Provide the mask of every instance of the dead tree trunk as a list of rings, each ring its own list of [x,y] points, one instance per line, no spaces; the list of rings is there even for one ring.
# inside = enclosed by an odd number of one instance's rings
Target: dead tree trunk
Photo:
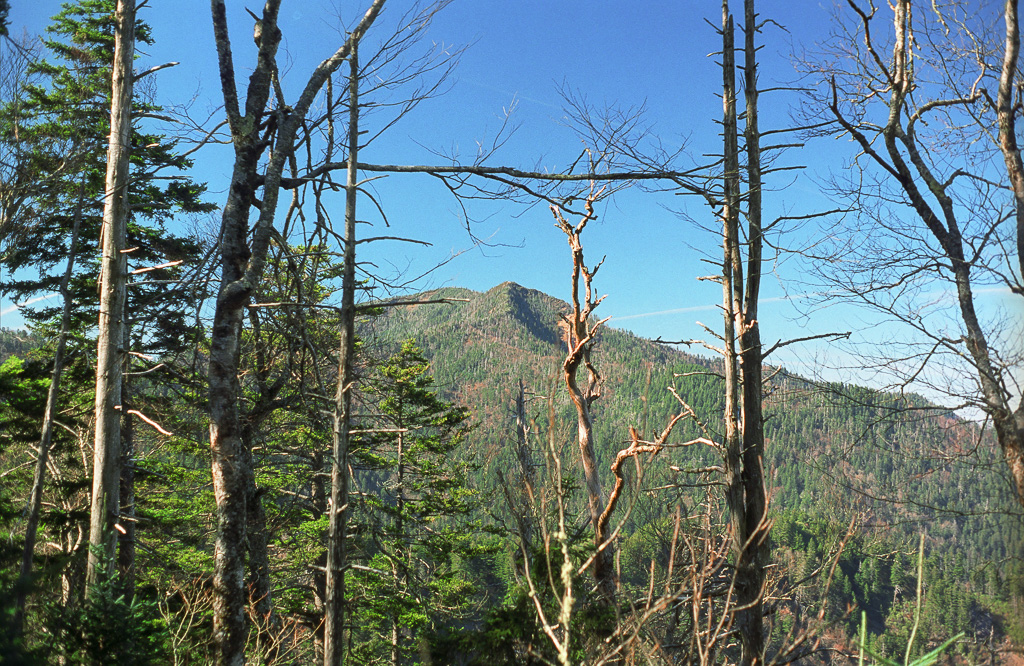
[[[328,554],[326,572],[326,597],[324,666],[339,666],[344,660],[345,569],[347,556],[345,537],[347,525],[349,487],[348,462],[351,416],[351,386],[354,379],[353,366],[354,357],[356,212],[356,203],[358,188],[358,88],[359,74],[357,53],[358,41],[352,41],[350,55],[348,153],[347,166],[341,323],[338,358],[338,373],[334,412],[332,482],[328,537]]]
[[[765,520],[766,500],[763,477],[762,350],[757,318],[762,255],[760,146],[757,118],[756,60],[755,37],[757,30],[753,0],[745,0],[745,138],[747,158],[747,208],[748,230],[746,281],[739,227],[741,208],[741,186],[735,65],[734,25],[727,0],[723,0],[723,54],[724,198],[722,204],[723,234],[723,274],[725,382],[725,471],[735,574],[734,627],[740,637],[741,649],[740,664],[762,664],[764,659],[763,606],[764,567],[767,562]]]
[[[1002,452],[1013,477],[1018,501],[1024,506],[1024,410],[1020,404],[1013,408],[1011,369],[990,346],[990,338],[978,314],[974,293],[976,275],[986,272],[980,249],[997,233],[994,227],[982,237],[969,231],[955,189],[957,179],[938,172],[948,156],[931,155],[931,147],[915,131],[926,110],[972,105],[983,95],[997,114],[1000,145],[1015,206],[1015,223],[1018,271],[1024,258],[1024,170],[1015,136],[1015,115],[1020,110],[1015,98],[1020,81],[1017,68],[1020,40],[1017,1],[1007,0],[1005,10],[1006,36],[997,100],[992,100],[982,88],[967,97],[955,90],[950,98],[936,98],[917,107],[914,98],[919,68],[914,62],[918,45],[930,40],[915,38],[912,0],[896,0],[891,3],[894,28],[891,57],[883,59],[878,56],[868,28],[874,14],[850,4],[859,16],[868,53],[859,63],[885,83],[869,95],[858,92],[865,99],[885,99],[887,118],[883,125],[867,122],[861,108],[849,113],[841,105],[835,76],[831,79],[829,110],[843,132],[849,133],[869,158],[897,183],[906,200],[939,248],[936,260],[951,276],[964,335],[956,340],[943,340],[941,345],[971,364],[971,372],[977,379],[980,398],[977,405],[991,420]],[[1024,293],[1018,277],[1003,277],[1017,294]],[[970,175],[971,164],[963,164],[953,175]],[[942,67],[952,67],[940,51],[938,59]],[[981,122],[972,111],[971,122]],[[874,284],[858,293],[868,293]]]
[[[262,499],[263,491],[256,485],[255,472],[252,451],[252,435],[247,424],[243,429],[243,466],[247,472],[246,485],[246,550],[248,558],[248,595],[256,622],[257,641],[263,654],[270,656],[276,654],[280,625],[279,618],[274,611],[268,542],[266,514]]]
[[[765,582],[765,568],[769,563],[766,514],[767,502],[764,478],[763,351],[758,318],[759,295],[762,272],[762,189],[760,136],[758,124],[758,98],[756,53],[757,17],[754,0],[744,0],[744,26],[745,128],[747,191],[747,267],[740,336],[740,369],[743,387],[742,404],[743,479],[746,523],[745,528],[743,596],[738,603],[750,606],[750,635],[745,649],[752,663],[762,663],[765,647],[763,639],[763,597]]]
[[[86,584],[90,590],[105,576],[110,574],[116,558],[117,532],[115,528],[119,515],[119,490],[121,394],[127,261],[125,250],[128,209],[127,193],[131,139],[131,110],[135,29],[135,0],[119,0],[116,9],[115,52],[112,70],[112,99],[102,235],[102,261],[99,281],[100,295],[97,360],[92,498]]]
[[[244,586],[248,472],[245,467],[238,412],[240,339],[244,313],[263,274],[272,237],[284,169],[294,152],[297,138],[311,106],[328,79],[348,57],[352,48],[378,16],[385,0],[375,0],[341,48],[315,68],[294,105],[266,112],[276,71],[276,53],[282,37],[277,23],[281,0],[267,0],[255,34],[259,49],[256,65],[250,77],[243,109],[239,105],[225,0],[212,0],[211,7],[223,99],[235,150],[235,163],[221,227],[221,283],[214,315],[209,362],[210,428],[213,479],[218,527],[214,557],[214,627],[215,661],[223,666],[242,666],[244,662],[246,596]],[[260,210],[255,226],[250,231],[249,216],[251,206]],[[272,149],[263,174],[258,173],[266,149]],[[262,185],[262,202],[255,194]]]
[[[589,196],[586,202],[586,213],[575,227],[566,221],[557,207],[551,207],[559,228],[566,234],[573,258],[572,279],[572,314],[566,317],[568,354],[563,362],[563,378],[577,414],[577,429],[581,460],[584,472],[595,547],[599,550],[594,561],[594,575],[600,597],[611,606],[614,602],[616,591],[613,550],[608,540],[607,521],[600,520],[606,504],[602,487],[595,450],[595,439],[591,406],[600,396],[601,378],[590,358],[597,332],[605,320],[591,324],[590,317],[603,298],[593,298],[592,279],[600,267],[600,263],[592,269],[586,268],[580,237],[588,222],[596,217],[593,211],[593,205],[600,192]],[[586,384],[581,388],[577,375],[581,368],[586,369]],[[583,291],[582,304],[580,297],[581,287]]]

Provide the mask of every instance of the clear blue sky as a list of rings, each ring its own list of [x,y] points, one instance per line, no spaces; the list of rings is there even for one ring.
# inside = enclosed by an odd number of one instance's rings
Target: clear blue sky
[[[721,150],[715,120],[721,116],[720,73],[713,53],[721,48],[713,28],[722,14],[718,2],[630,1],[461,0],[441,11],[427,37],[456,51],[466,46],[447,94],[423,104],[363,152],[360,160],[377,163],[439,163],[430,150],[460,153],[467,161],[475,154],[477,141],[487,142],[501,124],[504,109],[515,101],[513,120],[519,129],[489,164],[558,170],[575,160],[583,145],[565,125],[558,89],[563,84],[585,95],[594,106],[646,107],[645,120],[665,145],[686,143],[694,160]],[[595,286],[608,297],[597,313],[613,317],[611,324],[645,336],[679,340],[704,336],[696,321],[720,328],[721,288],[695,278],[716,272],[702,257],[719,258],[719,239],[680,217],[681,210],[710,227],[716,226],[705,204],[695,199],[630,190],[619,194],[599,208],[600,218],[583,237],[589,264],[608,255]],[[499,246],[469,250],[418,284],[419,289],[453,284],[483,291],[507,279],[568,299],[569,251],[545,204],[525,207],[504,203],[481,203],[471,206],[475,234]],[[157,74],[158,100],[167,106],[190,100],[196,117],[212,112],[220,101],[208,4],[199,0],[152,0],[140,15],[152,25],[156,42],[139,62],[139,68],[174,60],[182,65]],[[471,244],[460,222],[457,203],[431,177],[392,176],[374,185],[393,227],[385,233],[431,241],[432,248],[392,243],[365,247],[363,258],[415,275]],[[283,76],[293,92],[312,67],[340,44],[337,10],[350,25],[368,3],[283,0],[282,26],[289,67]],[[795,76],[790,54],[824,37],[833,3],[801,2],[762,2],[762,11],[787,29],[766,26],[760,63],[762,87],[791,84]],[[761,322],[766,341],[862,327],[866,323],[845,307],[802,318],[791,300],[807,289],[794,279],[798,261],[789,261],[765,280]],[[825,142],[784,157],[788,163],[810,165],[811,174],[779,177],[766,201],[768,215],[808,213],[833,207],[818,192],[812,175],[842,164],[825,160],[848,150],[848,145]],[[214,201],[220,202],[230,169],[230,151],[212,147],[199,154],[195,177],[209,182]],[[252,52],[252,23],[242,2],[228,1],[238,73],[245,76]],[[12,0],[11,33],[41,31],[59,3]],[[783,93],[762,97],[762,130],[787,125],[793,98]],[[827,350],[819,344],[799,350],[792,348],[776,360],[804,373]],[[393,1],[375,31],[382,35],[409,3]],[[3,301],[4,326],[17,325]]]

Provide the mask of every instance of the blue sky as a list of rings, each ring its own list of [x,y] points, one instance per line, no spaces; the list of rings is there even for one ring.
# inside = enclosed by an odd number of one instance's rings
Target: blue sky
[[[361,160],[374,163],[439,163],[432,150],[472,157],[478,143],[491,141],[510,105],[517,131],[489,163],[557,171],[575,160],[583,146],[566,124],[558,88],[566,86],[585,96],[593,106],[645,107],[644,120],[663,144],[686,145],[694,160],[721,150],[715,120],[721,116],[720,73],[713,53],[721,48],[711,23],[720,22],[720,3],[651,0],[619,1],[461,0],[440,12],[426,37],[453,52],[465,48],[446,94],[423,104],[360,154]],[[719,239],[685,219],[681,212],[710,228],[716,225],[706,206],[699,200],[632,189],[601,204],[599,220],[586,230],[584,242],[589,264],[608,256],[595,282],[598,292],[609,295],[597,313],[613,317],[611,325],[666,339],[705,337],[696,321],[720,327],[721,288],[695,278],[716,272],[703,258],[719,258]],[[466,251],[416,285],[420,288],[454,285],[483,291],[507,279],[567,300],[570,253],[546,206],[478,202],[470,206],[474,234],[495,246],[474,249],[460,219],[457,202],[431,177],[390,176],[373,184],[392,226],[386,233],[430,241],[432,248],[393,243],[360,248],[381,269],[416,275],[455,253]],[[191,100],[192,113],[198,118],[214,111],[219,99],[208,3],[197,0],[151,0],[140,16],[152,25],[156,42],[140,60],[139,68],[174,60],[182,65],[157,74],[158,100],[169,106]],[[872,321],[844,306],[805,316],[798,260],[787,259],[764,281],[762,315],[763,335],[767,341],[828,331],[870,328]],[[284,0],[282,27],[289,66],[284,75],[286,88],[294,91],[312,66],[340,44],[338,14],[353,23],[366,3],[350,0],[327,2]],[[787,29],[766,26],[760,63],[762,87],[792,84],[796,76],[790,53],[825,37],[833,3],[801,2],[762,2],[762,11]],[[767,215],[802,214],[834,207],[819,193],[815,177],[842,164],[834,158],[849,151],[847,144],[826,140],[786,155],[784,162],[810,166],[808,173],[776,177],[766,201]],[[231,166],[229,150],[214,146],[198,154],[195,178],[209,182],[213,200],[220,202]],[[12,0],[11,33],[41,31],[60,3]],[[228,1],[239,78],[243,78],[252,53],[251,24],[243,2]],[[825,355],[851,362],[845,351],[813,345],[788,349],[777,360],[805,373]],[[762,96],[761,129],[786,126],[794,100],[786,92]],[[375,30],[382,35],[409,2],[393,2]],[[16,325],[10,302],[0,301],[4,326]],[[799,244],[808,234],[798,231],[789,242]]]

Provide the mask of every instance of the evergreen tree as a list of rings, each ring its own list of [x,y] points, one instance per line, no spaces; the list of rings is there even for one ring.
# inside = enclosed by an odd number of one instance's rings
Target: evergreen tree
[[[33,154],[33,172],[44,175],[42,187],[23,205],[0,251],[0,259],[10,274],[1,287],[16,302],[53,294],[59,287],[62,267],[68,257],[75,216],[81,215],[81,245],[97,247],[103,203],[110,101],[110,68],[113,56],[114,0],[85,0],[65,4],[47,29],[50,37],[43,41],[49,58],[31,66],[37,81],[26,86],[24,102],[17,108],[18,140],[23,152]],[[133,103],[134,128],[133,133],[128,246],[132,268],[150,267],[196,256],[199,248],[194,241],[169,233],[165,225],[178,214],[212,210],[201,198],[206,188],[179,174],[191,166],[191,161],[178,155],[173,141],[142,128],[141,116],[161,109],[138,98]],[[183,293],[169,286],[182,270],[170,267],[146,273],[145,284],[132,286],[128,308],[136,319],[151,319],[146,337],[149,348],[167,347],[184,333],[185,312],[168,304],[180,305]],[[78,264],[70,295],[76,304],[76,328],[85,329],[95,323],[97,256]],[[23,314],[32,325],[49,321],[59,312],[60,306],[24,307]],[[138,42],[152,44],[151,29],[141,20],[136,28]],[[157,171],[168,171],[175,175],[153,178]],[[5,109],[9,123],[15,110]],[[143,315],[158,311],[161,317]]]
[[[86,0],[65,4],[48,29],[49,36],[43,42],[48,57],[30,66],[33,77],[20,99],[0,110],[4,127],[18,130],[7,136],[22,159],[22,175],[34,183],[15,210],[5,210],[7,228],[0,239],[0,263],[7,272],[0,289],[16,301],[51,301],[47,306],[23,308],[23,314],[35,331],[47,337],[67,338],[68,375],[83,375],[95,346],[88,338],[96,323],[98,258],[91,249],[97,247],[103,208],[114,36],[114,0]],[[179,174],[192,163],[176,153],[174,142],[146,130],[138,119],[132,133],[129,198],[132,215],[128,225],[129,263],[131,270],[178,263],[199,254],[196,241],[170,234],[165,226],[178,214],[210,210],[201,200],[204,188]],[[130,287],[125,316],[132,328],[124,347],[139,356],[167,356],[196,338],[182,304],[191,300],[190,285],[179,284],[183,268],[170,265],[143,273],[144,277]],[[61,382],[64,343],[58,342],[52,381],[64,406],[92,401],[90,381]],[[87,472],[74,465],[73,474],[64,474],[59,483],[66,488],[74,485],[76,498],[68,498],[63,529],[81,522],[81,498],[87,502]],[[127,510],[131,511],[134,458],[130,436],[122,452],[127,464],[121,493],[129,498]],[[133,569],[135,520],[129,516],[122,552],[130,554],[121,566]],[[143,405],[145,396],[123,392],[122,414]],[[133,119],[158,108],[138,98],[133,103]],[[47,453],[45,444],[40,447],[37,486],[42,487]],[[148,25],[138,22],[136,30],[140,42],[153,43]],[[77,558],[59,571],[65,578],[81,566]],[[149,386],[158,386],[159,372],[148,376]],[[39,580],[38,589],[58,589]],[[124,417],[125,430],[131,434],[130,418]],[[65,590],[78,586],[65,581]],[[63,297],[53,304],[55,292]]]
[[[366,597],[355,613],[362,634],[355,656],[363,663],[379,662],[387,652],[393,665],[407,663],[419,651],[428,650],[432,638],[459,620],[472,587],[463,565],[480,550],[474,546],[472,513],[479,507],[480,497],[469,485],[470,466],[464,453],[456,456],[469,430],[467,410],[439,399],[423,352],[411,341],[406,341],[398,352],[376,369],[367,390],[372,412],[367,419],[367,429],[354,456],[363,470],[356,478],[366,487],[356,518],[365,533],[359,544],[368,563],[353,581]]]

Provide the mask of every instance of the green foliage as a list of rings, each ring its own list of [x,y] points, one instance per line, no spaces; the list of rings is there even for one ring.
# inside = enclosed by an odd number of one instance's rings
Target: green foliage
[[[863,666],[865,653],[873,658],[873,664],[880,666],[931,666],[959,640],[964,637],[963,632],[950,638],[934,649],[912,660],[898,661],[879,655],[870,648],[867,638],[867,625],[866,612],[861,617],[858,665]]]
[[[9,0],[0,0],[0,37],[4,37],[8,36],[8,16],[10,9],[10,5]]]
[[[815,385],[783,370],[774,375],[766,403],[766,460],[775,522],[772,535],[780,560],[797,580],[824,564],[849,524],[838,517],[864,512],[868,523],[848,544],[830,587],[826,616],[853,637],[858,629],[849,607],[867,610],[869,631],[890,648],[908,637],[914,567],[905,554],[921,525],[927,525],[932,550],[925,567],[929,582],[921,630],[930,640],[943,640],[961,631],[978,631],[989,622],[999,636],[1016,630],[1018,616],[998,600],[1008,582],[1000,577],[1013,567],[991,564],[1018,555],[1024,534],[1007,485],[994,473],[1002,464],[986,433],[915,396],[886,394],[850,385]],[[540,293],[507,282],[483,294],[461,289],[440,289],[429,296],[469,299],[462,305],[389,309],[367,327],[367,336],[396,347],[404,337],[416,337],[431,362],[441,394],[471,407],[480,424],[467,442],[484,463],[476,476],[482,488],[498,488],[497,471],[516,467],[514,433],[509,417],[512,389],[520,379],[540,394],[554,393],[557,421],[572,424],[571,408],[559,389],[558,371],[565,350],[559,335],[559,314],[569,306]],[[658,429],[679,407],[667,388],[672,386],[716,432],[723,396],[715,362],[661,346],[614,329],[604,329],[594,359],[606,382],[602,397],[595,404],[598,458],[607,461],[623,446],[627,424],[645,433]],[[641,497],[622,533],[623,582],[643,594],[651,558],[663,558],[670,538],[668,500],[646,505]],[[717,463],[713,450],[694,446],[666,453],[646,472],[644,486],[657,487],[681,480],[668,466],[686,469]],[[801,603],[811,604],[826,588],[813,581],[797,593]],[[685,441],[699,433],[692,425],[680,424],[673,441]],[[681,492],[679,502],[693,507],[694,494]],[[889,497],[893,502],[868,501],[869,496]],[[578,496],[569,509],[583,512]]]
[[[366,383],[366,399],[372,406],[364,420],[364,431],[352,453],[358,469],[356,481],[364,490],[353,519],[362,535],[357,546],[367,564],[354,572],[353,584],[361,601],[354,612],[360,632],[353,658],[356,663],[373,663],[391,650],[410,657],[427,648],[434,635],[442,634],[468,616],[477,592],[468,563],[488,550],[480,544],[480,524],[473,514],[480,510],[480,495],[468,484],[473,465],[464,455],[455,456],[469,431],[467,410],[438,399],[425,357],[412,341],[406,341],[398,352],[376,368]]]
[[[18,225],[11,230],[0,253],[0,260],[9,272],[0,289],[17,301],[57,291],[71,247],[71,232],[76,220],[80,221],[76,268],[69,295],[75,305],[74,329],[82,330],[95,323],[97,258],[83,249],[98,244],[104,198],[107,141],[109,134],[110,64],[113,60],[115,0],[85,0],[64,4],[47,29],[50,38],[43,40],[49,58],[30,65],[33,80],[24,87],[24,98],[0,110],[0,122],[15,130],[27,197],[17,210]],[[177,214],[212,210],[201,198],[206,188],[183,176],[165,177],[191,167],[191,161],[176,154],[174,141],[142,129],[138,120],[132,134],[130,206],[127,246],[135,248],[129,259],[132,268],[149,267],[199,255],[197,243],[170,233],[164,225]],[[145,341],[150,351],[157,352],[180,344],[187,329],[185,311],[179,307],[185,296],[178,288],[167,285],[183,273],[181,267],[167,267],[146,273],[146,280],[129,290],[129,310],[133,320],[147,322],[134,333],[137,342]],[[63,304],[58,301],[56,305],[22,308],[23,317],[37,325],[56,317]],[[160,110],[137,95],[133,102],[133,116]],[[140,21],[135,30],[141,44],[151,43],[149,26]]]
[[[99,583],[95,594],[88,594],[82,608],[55,606],[50,609],[50,632],[54,636],[53,655],[66,663],[87,666],[105,666],[111,664],[141,666],[166,663],[165,628],[155,602],[141,599],[123,586],[115,579]]]

